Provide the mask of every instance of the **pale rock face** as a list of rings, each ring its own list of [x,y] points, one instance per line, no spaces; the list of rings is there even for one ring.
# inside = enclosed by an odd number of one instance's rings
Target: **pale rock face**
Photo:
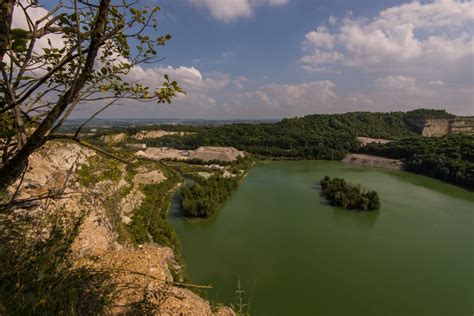
[[[158,170],[154,170],[148,172],[140,173],[136,174],[133,179],[133,183],[136,185],[140,185],[140,184],[144,185],[151,184],[156,184],[166,180],[166,178],[162,172]]]
[[[386,144],[392,141],[390,140],[378,138],[360,137],[358,137],[356,138],[359,143],[364,146],[368,144],[374,143],[379,144]]]
[[[135,134],[133,137],[134,138],[138,140],[149,139],[158,138],[169,135],[182,135],[182,132],[174,132],[159,130],[154,130],[152,131],[141,131]]]
[[[118,134],[105,135],[101,137],[101,140],[106,143],[111,145],[120,143],[121,142],[125,141],[126,137],[127,137],[126,134],[122,133],[118,133]]]
[[[445,135],[449,133],[450,131],[450,120],[446,119],[427,119],[425,123],[425,126],[422,131],[422,135],[428,137],[440,137]]]
[[[403,164],[401,160],[391,159],[382,157],[360,154],[348,154],[342,161],[345,162],[360,165],[375,167],[388,169],[399,170],[403,169]]]
[[[131,214],[132,214],[133,210],[139,207],[146,196],[140,191],[138,189],[134,188],[126,197],[122,199],[121,204],[121,208],[123,216],[127,216]]]
[[[25,214],[40,221],[43,216],[61,211],[73,215],[84,214],[85,218],[81,231],[72,246],[72,254],[78,264],[95,265],[99,268],[114,269],[123,269],[129,272],[119,274],[120,281],[132,286],[120,292],[114,305],[137,302],[141,300],[144,289],[161,293],[155,303],[160,303],[160,315],[213,315],[209,302],[201,298],[188,289],[175,285],[169,266],[180,269],[179,265],[175,262],[172,249],[154,244],[146,244],[133,248],[117,243],[118,236],[106,214],[103,201],[116,191],[131,185],[122,178],[116,184],[109,180],[97,183],[91,190],[79,185],[75,173],[79,166],[87,161],[88,157],[95,155],[93,151],[74,144],[50,143],[30,157],[28,170],[25,175],[24,180],[19,192],[19,197],[26,198],[60,189],[65,191],[61,199],[45,199],[27,209],[16,209],[12,215]],[[116,202],[121,214],[120,220],[126,223],[131,221],[134,209],[140,206],[145,196],[139,189],[139,184],[157,183],[166,179],[160,171],[141,168],[131,191],[126,197]],[[217,315],[235,315],[231,309],[220,308]],[[118,307],[111,311],[112,316],[124,311]],[[98,257],[98,261],[90,261],[90,255]]]
[[[91,150],[80,147],[79,145],[73,144],[50,143],[45,145],[42,149],[30,156],[28,163],[28,168],[21,187],[19,198],[27,198],[31,196],[35,196],[47,193],[54,190],[60,190],[75,187],[75,174],[77,167],[86,161],[88,157],[96,154]],[[12,187],[12,189],[17,187],[19,180]]]
[[[143,151],[139,151],[135,153],[135,157],[154,160],[158,161],[164,159],[176,159],[180,160],[197,159],[205,161],[219,160],[222,161],[235,161],[239,158],[245,157],[245,153],[233,147],[200,147],[195,150],[179,150],[171,148],[163,147],[158,148],[154,147],[150,147]]]

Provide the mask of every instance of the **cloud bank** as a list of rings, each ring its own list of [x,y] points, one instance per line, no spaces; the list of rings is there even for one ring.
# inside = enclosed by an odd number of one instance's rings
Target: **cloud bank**
[[[193,5],[207,9],[214,18],[220,21],[227,22],[231,22],[236,20],[239,18],[244,18],[252,16],[254,12],[257,7],[266,5],[273,6],[277,6],[286,4],[289,0],[187,0]]]
[[[436,66],[439,70],[448,71],[468,62],[472,62],[474,51],[472,36],[472,24],[474,20],[474,10],[472,6],[472,1],[438,0],[431,3],[423,4],[416,2],[409,3],[383,10],[373,19],[346,17],[336,26],[334,31],[329,31],[325,26],[321,26],[305,35],[303,45],[303,55],[300,60],[303,68],[308,71],[319,72],[329,68],[343,69],[347,67],[358,68],[370,72],[393,70],[409,72],[420,72],[423,68]],[[336,24],[336,20],[332,17],[329,24]]]

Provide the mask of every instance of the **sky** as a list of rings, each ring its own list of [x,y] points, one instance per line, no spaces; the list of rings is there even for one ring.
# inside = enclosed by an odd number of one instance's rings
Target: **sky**
[[[166,59],[157,64],[143,66],[131,72],[131,77],[153,87],[162,83],[162,75],[166,73],[187,91],[187,95],[178,97],[171,105],[137,104],[127,101],[108,110],[102,117],[111,118],[189,118],[212,119],[272,119],[318,113],[337,113],[353,111],[404,111],[423,107],[443,109],[459,115],[474,115],[474,50],[473,39],[474,5],[472,0],[441,0],[413,2],[390,0],[148,0],[143,3],[161,6],[159,33],[171,33],[172,39],[158,53]],[[88,111],[81,110],[73,115],[77,118],[86,116]]]

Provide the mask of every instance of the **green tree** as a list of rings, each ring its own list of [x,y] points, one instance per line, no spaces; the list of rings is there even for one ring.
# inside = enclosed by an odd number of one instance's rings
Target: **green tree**
[[[19,1],[15,0],[2,0],[0,4],[0,120],[11,122],[5,131],[16,136],[4,138],[5,142],[1,144],[3,153],[0,168],[0,191],[9,185],[20,176],[26,165],[28,157],[48,140],[60,138],[70,138],[80,143],[79,135],[82,125],[73,136],[58,135],[58,129],[78,105],[104,104],[92,117],[94,117],[118,100],[123,98],[143,101],[170,102],[177,93],[183,92],[177,83],[165,75],[162,86],[154,91],[138,82],[127,80],[126,75],[139,64],[157,62],[158,47],[165,44],[171,37],[167,34],[152,38],[149,34],[156,34],[157,26],[156,13],[161,9],[156,6],[151,7],[141,6],[136,1],[126,0],[114,3],[110,0],[102,0],[96,4],[88,1],[70,0],[59,3],[42,17],[38,19],[33,18],[31,10],[39,6],[36,0]],[[12,18],[15,10],[23,11],[29,29],[12,28]],[[52,43],[51,36],[62,39]],[[49,43],[43,48],[45,42]]]

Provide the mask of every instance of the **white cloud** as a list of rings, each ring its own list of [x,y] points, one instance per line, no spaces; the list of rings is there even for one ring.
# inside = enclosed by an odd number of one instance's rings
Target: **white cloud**
[[[33,52],[41,54],[44,48],[48,48],[51,46],[57,48],[61,48],[64,41],[61,34],[50,33],[36,40],[34,45]],[[30,31],[28,23],[27,18],[23,9],[17,4],[14,8],[12,20],[12,28],[18,28]],[[28,6],[27,8],[28,16],[32,24],[34,24],[48,15],[49,11],[42,7],[38,6]],[[41,29],[51,18],[47,18],[38,25]],[[43,70],[36,70],[35,74],[43,72]]]
[[[259,6],[268,5],[273,6],[277,6],[286,4],[289,0],[187,0],[191,3],[199,7],[203,7],[210,11],[211,15],[216,19],[220,21],[226,22],[230,22],[242,17],[249,17],[253,14],[255,9]]]
[[[438,70],[443,71],[455,68],[456,64],[469,62],[468,67],[472,67],[472,58],[474,54],[474,49],[471,26],[474,21],[474,12],[471,1],[438,0],[431,3],[423,4],[415,2],[390,8],[380,12],[378,16],[372,19],[357,19],[350,16],[343,19],[341,24],[335,33],[331,33],[323,26],[306,34],[303,43],[303,56],[300,61],[305,69],[325,69],[322,67],[356,67],[370,72],[386,70],[401,69],[408,71],[417,71]]]
[[[337,95],[335,91],[335,83],[325,80],[323,81],[315,81],[305,82],[298,84],[285,84],[271,83],[260,87],[257,91],[246,94],[240,97],[240,104],[256,104],[254,108],[250,109],[246,108],[247,112],[259,117],[279,117],[298,116],[315,113],[332,113],[357,110],[371,105],[372,101],[370,97],[362,94],[357,94],[345,96]]]
[[[331,49],[333,48],[336,37],[335,35],[330,34],[325,26],[320,26],[314,31],[310,32],[305,35],[305,40],[303,43],[303,49],[311,50],[313,48],[324,48]]]
[[[431,80],[428,84],[431,86],[438,87],[446,85],[446,82],[445,82],[441,80]]]
[[[417,84],[416,78],[412,77],[407,77],[400,75],[391,75],[383,78],[379,78],[375,80],[375,85],[379,87],[390,91],[401,92],[407,93],[408,95],[419,96],[430,96],[434,94],[433,90],[427,88],[421,87]]]

